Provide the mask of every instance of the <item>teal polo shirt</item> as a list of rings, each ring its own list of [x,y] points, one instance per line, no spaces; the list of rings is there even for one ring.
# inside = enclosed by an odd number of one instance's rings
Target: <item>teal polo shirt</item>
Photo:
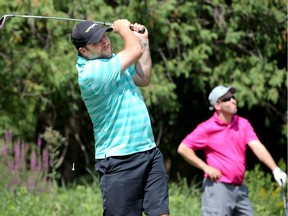
[[[142,96],[138,88],[134,83],[133,76],[136,72],[135,67],[131,66],[121,74],[120,58],[116,55],[109,59],[102,59],[88,60],[78,55],[76,67],[78,72],[78,81],[82,98],[85,104],[93,124],[95,144],[95,159],[101,159],[112,156],[121,156],[131,154],[148,150],[156,147],[148,111]]]

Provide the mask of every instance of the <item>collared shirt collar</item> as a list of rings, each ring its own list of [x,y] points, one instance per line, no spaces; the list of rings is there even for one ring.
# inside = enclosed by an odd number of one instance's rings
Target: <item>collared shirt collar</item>
[[[227,123],[220,119],[217,113],[218,112],[214,112],[213,116],[212,116],[215,122],[216,123],[220,125],[228,125],[226,126],[231,125],[233,125],[235,121],[235,115],[233,115],[232,120],[230,123]]]

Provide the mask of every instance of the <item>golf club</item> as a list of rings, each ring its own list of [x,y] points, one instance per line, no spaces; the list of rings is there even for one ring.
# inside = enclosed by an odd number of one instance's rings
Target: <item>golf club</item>
[[[285,214],[285,216],[288,216],[287,203],[286,195],[285,188],[284,184],[285,186],[285,184],[286,183],[281,180],[282,184],[281,189],[282,194],[282,198]]]
[[[282,193],[282,198],[284,207],[285,215],[286,216],[288,216],[287,206],[286,193],[285,195],[284,183],[282,187],[281,185]]]
[[[25,15],[23,15],[7,14],[3,16],[2,16],[0,20],[0,29],[3,28],[4,25],[7,17],[15,17],[26,18],[43,19],[50,19],[59,20],[72,21],[76,21],[81,22],[86,20],[81,19],[67,18],[60,17],[44,16]],[[100,22],[94,21],[96,24],[101,25],[112,27],[113,27],[113,24],[109,22]],[[143,33],[145,32],[145,28],[144,28],[140,30],[139,33]],[[133,26],[131,26],[131,30],[133,30]]]

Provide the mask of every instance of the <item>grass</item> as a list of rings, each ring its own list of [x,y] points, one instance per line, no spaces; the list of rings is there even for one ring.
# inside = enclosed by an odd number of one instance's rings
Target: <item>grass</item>
[[[10,192],[3,188],[0,191],[0,211],[2,216],[47,216],[76,216],[80,215],[91,216],[102,216],[102,202],[101,193],[98,180],[91,184],[77,185],[67,188],[60,188],[56,186],[51,187],[51,191],[38,193],[32,192],[25,187],[21,187],[13,192]],[[169,188],[169,192],[170,210],[171,216],[194,216],[200,215],[201,203],[200,197],[201,197],[199,185],[195,184],[188,185],[184,179],[181,183],[170,183]],[[269,177],[264,181],[264,185],[261,183],[259,187],[252,187],[252,190],[258,190],[251,193],[250,199],[254,206],[256,216],[277,216],[284,215],[283,204],[281,198],[281,190],[277,187],[273,189],[274,185],[269,180],[269,185],[265,184]],[[255,172],[250,176],[256,175]],[[262,187],[262,191],[258,189]]]

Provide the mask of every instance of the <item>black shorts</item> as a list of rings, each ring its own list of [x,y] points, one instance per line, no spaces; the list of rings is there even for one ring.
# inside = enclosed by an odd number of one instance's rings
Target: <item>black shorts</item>
[[[109,157],[105,159],[96,160],[96,170],[100,175],[100,184],[102,193],[103,207],[103,215],[108,216],[141,216],[143,211],[147,216],[158,216],[162,214],[169,214],[168,187],[168,177],[165,168],[162,154],[158,148],[154,148],[147,151],[125,156],[121,156]]]

